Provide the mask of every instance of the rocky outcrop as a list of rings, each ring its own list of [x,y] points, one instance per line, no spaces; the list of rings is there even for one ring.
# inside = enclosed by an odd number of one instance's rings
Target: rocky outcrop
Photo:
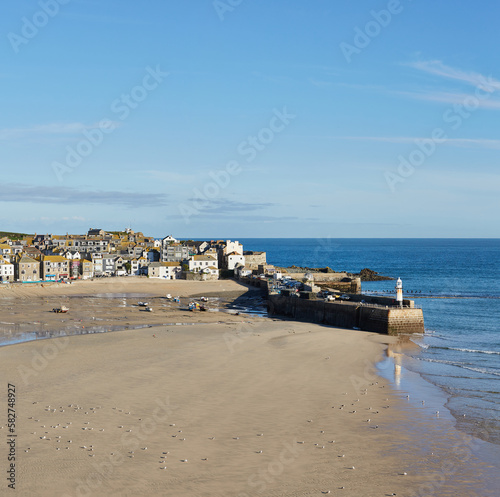
[[[381,275],[379,275],[379,273],[368,268],[363,268],[356,276],[360,277],[362,281],[376,281],[393,280],[394,278]]]

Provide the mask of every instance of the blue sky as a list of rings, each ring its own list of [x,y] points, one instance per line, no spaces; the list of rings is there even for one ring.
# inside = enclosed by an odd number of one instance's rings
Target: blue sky
[[[148,0],[142,3],[125,0],[49,0],[33,1],[5,0],[0,18],[0,88],[3,96],[0,117],[0,229],[31,232],[78,233],[95,226],[110,230],[131,227],[152,235],[201,238],[232,237],[498,237],[500,195],[498,118],[500,114],[500,67],[495,51],[500,39],[495,21],[500,13],[499,2],[414,1],[306,0]]]

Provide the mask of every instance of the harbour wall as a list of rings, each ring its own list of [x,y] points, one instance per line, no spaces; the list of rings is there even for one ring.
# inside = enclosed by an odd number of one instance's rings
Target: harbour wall
[[[424,322],[422,309],[406,307],[402,308],[350,302],[326,302],[322,300],[311,300],[303,298],[283,296],[278,294],[269,294],[268,299],[268,311],[270,315],[285,316],[295,319],[344,328],[356,328],[361,330],[394,335],[406,333],[424,333]]]
[[[394,335],[410,333],[424,333],[424,321],[422,309],[414,307],[414,300],[403,299],[403,307],[396,306],[394,298],[362,295],[349,294],[350,300],[341,302],[335,301],[329,302],[316,298],[312,292],[301,292],[300,297],[277,294],[269,291],[269,281],[256,278],[245,278],[241,280],[246,284],[259,287],[267,297],[269,315],[289,317],[293,319],[344,328],[356,328],[361,330]]]

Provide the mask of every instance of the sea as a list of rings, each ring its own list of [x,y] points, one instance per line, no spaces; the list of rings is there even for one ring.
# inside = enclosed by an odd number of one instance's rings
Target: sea
[[[404,349],[403,367],[425,381],[437,385],[445,399],[445,406],[455,419],[457,428],[496,444],[500,444],[500,239],[341,239],[325,238],[311,239],[297,238],[293,239],[239,239],[245,250],[266,251],[268,263],[279,266],[329,267],[336,271],[358,272],[364,268],[372,269],[382,275],[402,279],[405,298],[415,299],[415,306],[423,308],[425,327],[425,334],[409,337],[417,346]],[[362,292],[375,295],[395,295],[395,280],[371,282],[362,282]]]

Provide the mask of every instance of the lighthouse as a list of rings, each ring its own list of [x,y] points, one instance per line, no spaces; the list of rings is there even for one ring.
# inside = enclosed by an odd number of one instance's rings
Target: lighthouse
[[[401,278],[398,278],[395,289],[396,289],[396,300],[399,306],[402,307],[403,305],[403,287]]]

